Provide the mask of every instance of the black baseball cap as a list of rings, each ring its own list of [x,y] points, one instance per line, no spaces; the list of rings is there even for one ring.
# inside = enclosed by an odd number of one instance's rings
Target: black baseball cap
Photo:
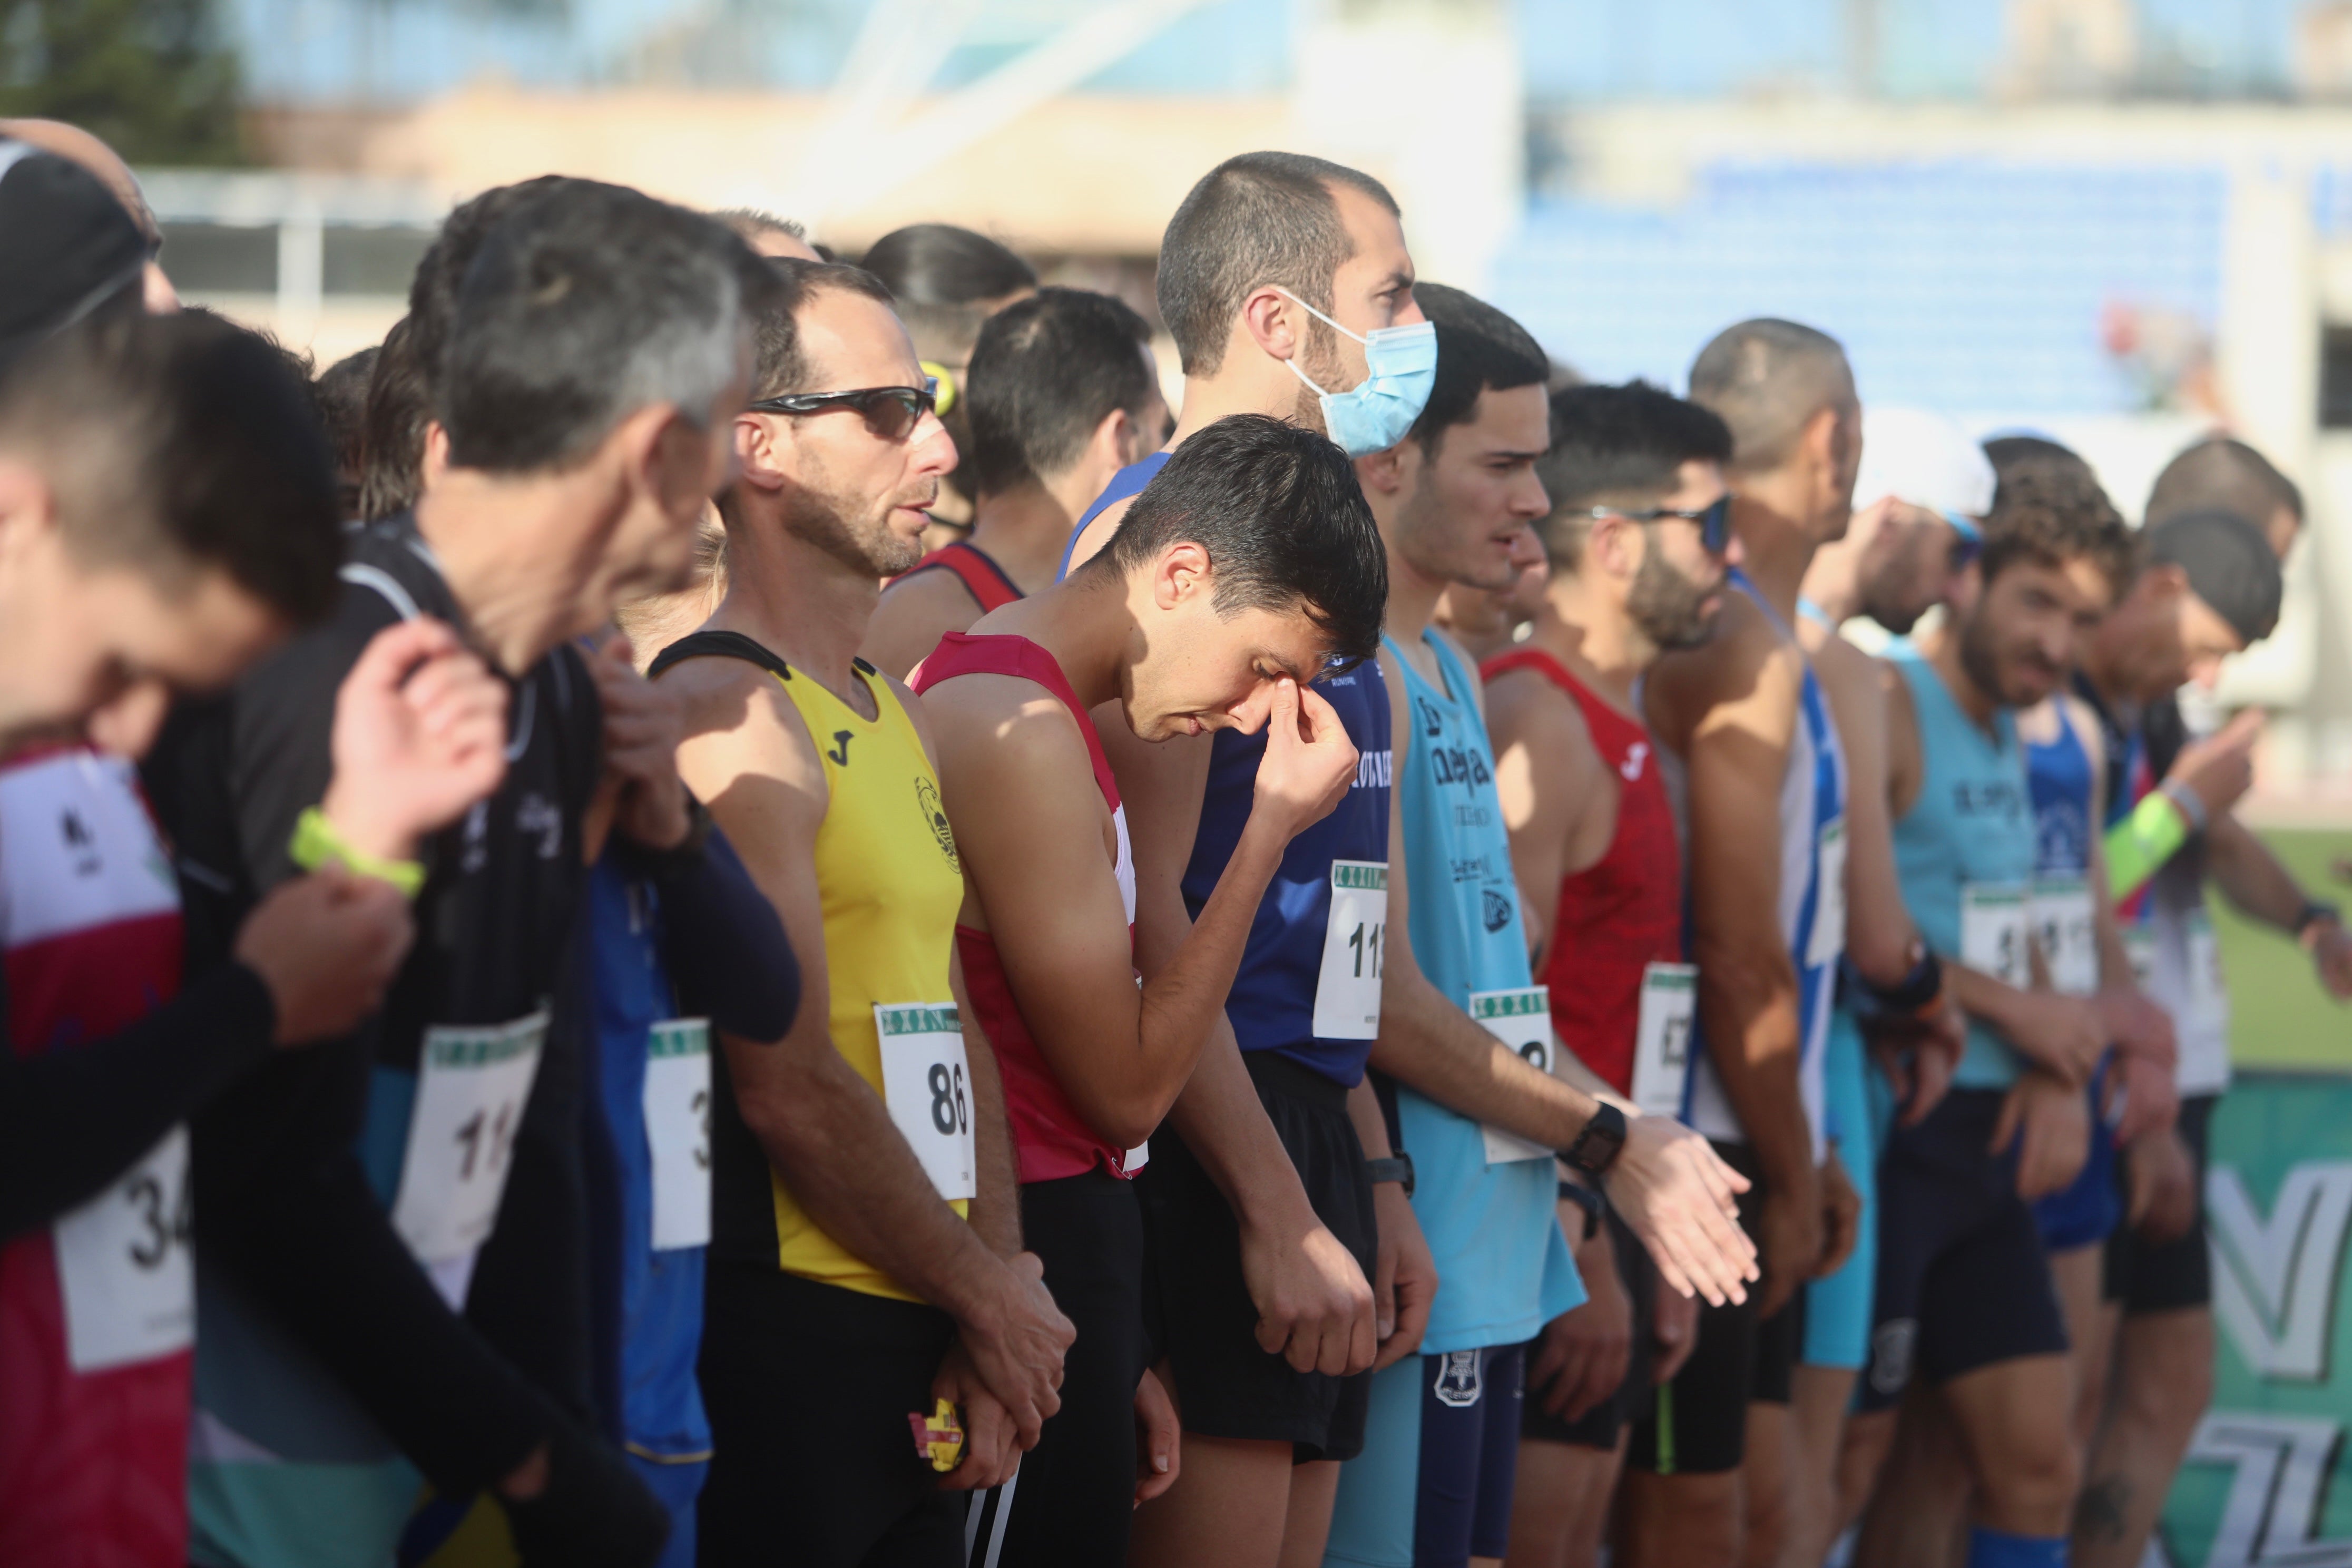
[[[2192,590],[2224,619],[2250,645],[2267,637],[2275,628],[2283,596],[2283,569],[2259,527],[2231,511],[2208,508],[2177,514],[2147,528],[2145,537],[2146,558],[2149,564],[2175,564],[2182,570]]]
[[[151,249],[136,224],[107,185],[80,165],[13,140],[0,139],[0,370],[35,344],[124,292],[138,289]]]

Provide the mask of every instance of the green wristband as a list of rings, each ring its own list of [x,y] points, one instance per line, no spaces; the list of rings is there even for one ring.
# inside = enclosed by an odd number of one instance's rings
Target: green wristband
[[[2118,903],[2133,895],[2187,842],[2190,830],[2183,811],[2168,794],[2156,790],[2142,799],[2128,817],[2110,830],[2104,842],[2110,903]]]
[[[306,871],[314,871],[326,863],[338,863],[353,873],[387,881],[413,900],[425,884],[425,868],[416,860],[384,860],[362,853],[347,844],[315,805],[303,811],[298,820],[289,849],[293,861]]]

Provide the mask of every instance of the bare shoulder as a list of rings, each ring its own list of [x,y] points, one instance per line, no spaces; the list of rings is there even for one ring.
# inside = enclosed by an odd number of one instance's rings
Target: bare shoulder
[[[979,672],[957,676],[929,687],[919,699],[908,698],[918,727],[936,753],[943,752],[961,768],[983,767],[991,776],[1041,775],[1080,770],[1091,773],[1091,760],[1075,716],[1058,698],[1034,681],[1018,676]]]
[[[1792,730],[1807,663],[1801,648],[1781,634],[1745,595],[1735,595],[1727,602],[1715,636],[1703,647],[1669,654],[1653,667],[1646,684],[1650,716],[1663,742],[1686,755],[1692,741],[1725,725],[1778,739],[1784,746]]]
[[[1068,557],[1067,569],[1073,572],[1097,554],[1108,543],[1132,503],[1134,497],[1124,497],[1103,508],[1081,531]]]
[[[1447,628],[1433,624],[1427,630],[1427,635],[1449,653],[1460,670],[1467,672],[1470,700],[1483,722],[1486,719],[1487,711],[1483,685],[1478,677],[1478,663]]]
[[[1490,734],[1497,752],[1522,745],[1543,763],[1580,765],[1595,756],[1595,748],[1582,711],[1570,696],[1539,672],[1520,667],[1499,672],[1485,688]]]

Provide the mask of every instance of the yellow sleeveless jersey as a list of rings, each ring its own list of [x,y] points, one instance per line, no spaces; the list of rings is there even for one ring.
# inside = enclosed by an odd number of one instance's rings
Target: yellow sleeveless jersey
[[[877,717],[869,721],[805,673],[774,675],[802,717],[823,761],[830,801],[815,843],[815,870],[821,893],[832,1039],[845,1058],[887,1101],[876,1007],[953,1006],[949,964],[963,888],[953,839],[940,805],[936,777],[911,720],[890,684],[861,658],[855,669],[877,704]],[[772,1221],[773,1262],[787,1273],[866,1293],[910,1300],[918,1298],[845,1247],[807,1215],[782,1178],[762,1160]],[[716,1199],[719,1229],[726,1227],[728,1161],[720,1160]]]

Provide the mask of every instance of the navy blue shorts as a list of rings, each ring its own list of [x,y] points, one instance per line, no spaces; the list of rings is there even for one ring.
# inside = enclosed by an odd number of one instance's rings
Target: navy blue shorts
[[[2178,1126],[2193,1161],[2195,1220],[2182,1236],[2163,1245],[2147,1243],[2128,1226],[2117,1225],[2110,1237],[2105,1259],[2104,1299],[2122,1304],[2126,1317],[2210,1307],[2211,1300],[2210,1254],[2206,1237],[2204,1194],[2210,1116],[2219,1098],[2218,1094],[2182,1099]]]
[[[2051,1252],[2066,1251],[2106,1241],[2121,1220],[2123,1209],[2118,1185],[2113,1131],[2102,1110],[2107,1079],[2116,1066],[2113,1051],[2105,1056],[2085,1091],[2090,1099],[2091,1122],[2089,1154],[2080,1174],[2067,1188],[2036,1201],[2032,1208],[2045,1247]]]
[[[1918,1127],[1893,1127],[1880,1168],[1880,1254],[1871,1352],[1857,1400],[1862,1410],[1888,1408],[1898,1400],[1916,1368],[1937,1384],[2000,1361],[2065,1352],[2068,1342],[2043,1245],[2030,1205],[2016,1194],[2017,1150],[1997,1157],[1987,1152],[2006,1094],[1999,1089],[1953,1089]]]
[[[1343,1466],[1325,1562],[1367,1568],[1465,1568],[1471,1556],[1502,1558],[1507,1548],[1523,1404],[1525,1345],[1511,1345],[1411,1357],[1374,1377],[1364,1451]]]

